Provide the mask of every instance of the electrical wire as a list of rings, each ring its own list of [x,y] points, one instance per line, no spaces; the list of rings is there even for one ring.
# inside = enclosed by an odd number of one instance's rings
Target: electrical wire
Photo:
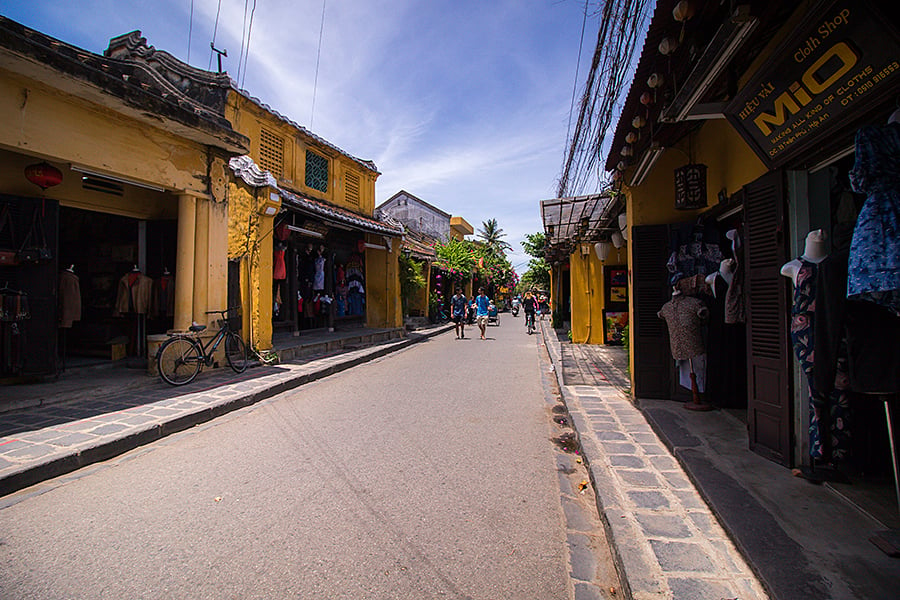
[[[193,16],[194,4],[193,0],[191,0],[190,7],[189,28],[188,43],[187,54],[187,58],[186,62],[190,65],[191,42],[192,36],[192,26]]]
[[[218,3],[216,17],[214,25],[214,29],[210,48],[210,52],[208,64],[207,71],[211,70],[211,67],[214,51],[213,49],[215,45],[217,30],[221,6],[221,0],[218,0]]]
[[[238,68],[235,80],[236,85],[240,81],[241,69],[243,59],[245,40],[246,40],[247,18],[247,13],[249,2],[249,0],[244,0],[244,15],[242,25],[242,32],[241,47],[238,59]]]
[[[309,125],[312,129],[317,89],[317,84],[319,69],[322,43],[324,27],[326,4],[327,0],[323,0],[323,4],[318,45],[314,82],[312,102],[310,121]]]
[[[245,79],[247,70],[247,61],[249,56],[251,35],[252,31],[253,19],[255,14],[256,4],[256,0],[254,0],[251,11],[247,33],[247,44],[246,51],[244,54],[244,63],[242,73],[241,82],[239,87],[243,89]]]
[[[567,126],[566,143],[567,147],[570,142],[570,138],[572,122],[572,117],[574,112],[575,100],[577,93],[577,88],[580,65],[587,19],[588,7],[589,0],[585,0],[585,4],[583,12],[583,20],[581,30],[578,53],[576,61],[575,77],[573,83],[573,89]]]

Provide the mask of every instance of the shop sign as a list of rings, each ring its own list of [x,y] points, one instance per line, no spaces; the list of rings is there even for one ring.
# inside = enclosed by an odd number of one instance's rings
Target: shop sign
[[[689,210],[702,208],[707,206],[707,190],[706,179],[707,166],[702,164],[689,164],[674,170],[675,186],[675,208],[681,210]]]
[[[726,110],[726,116],[770,168],[778,167],[802,153],[839,127],[848,125],[848,121],[859,116],[887,94],[895,94],[900,84],[900,40],[889,21],[881,17],[863,0],[844,0],[820,4],[795,30],[794,34],[774,52],[770,60],[740,92]]]

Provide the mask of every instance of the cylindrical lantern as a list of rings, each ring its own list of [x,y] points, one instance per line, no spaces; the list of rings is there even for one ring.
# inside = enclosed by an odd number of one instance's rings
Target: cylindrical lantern
[[[601,241],[594,245],[595,252],[597,256],[600,261],[606,261],[610,251],[611,244],[607,241]]]
[[[620,232],[616,231],[611,234],[610,238],[613,245],[617,249],[622,247],[625,245],[625,241],[624,237]]]
[[[678,2],[673,10],[673,18],[680,23],[690,19],[693,15],[694,11],[690,3],[686,0],[682,0]]]
[[[62,183],[62,173],[55,167],[46,162],[36,163],[25,168],[24,173],[27,179],[32,183],[40,187],[44,190]]]
[[[676,50],[678,46],[678,42],[675,38],[671,37],[665,37],[660,43],[658,48],[660,53],[666,56],[671,55]]]

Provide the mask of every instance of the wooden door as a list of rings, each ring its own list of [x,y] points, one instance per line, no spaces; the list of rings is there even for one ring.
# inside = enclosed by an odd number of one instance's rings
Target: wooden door
[[[748,395],[748,424],[750,450],[785,466],[792,466],[792,430],[791,426],[792,384],[790,370],[788,280],[780,275],[780,268],[787,260],[784,183],[783,172],[768,173],[744,188],[744,255],[742,265],[744,273],[747,325]]]
[[[633,256],[632,273],[634,313],[631,317],[634,334],[634,393],[637,398],[670,398],[670,374],[672,359],[665,322],[657,314],[660,309],[670,298],[666,264],[670,253],[668,225],[633,226],[631,243]]]

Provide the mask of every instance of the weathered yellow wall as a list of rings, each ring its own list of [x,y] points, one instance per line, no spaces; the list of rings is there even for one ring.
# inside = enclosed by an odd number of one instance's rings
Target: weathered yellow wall
[[[188,141],[162,130],[118,114],[113,111],[71,96],[40,83],[0,70],[0,114],[4,123],[0,130],[0,146],[37,157],[84,166],[98,171],[127,177],[136,181],[153,184],[172,190],[186,190],[206,194],[207,152],[204,146]],[[65,164],[64,176],[73,175]]]
[[[283,173],[273,173],[279,185],[308,197],[322,200],[365,215],[373,215],[375,203],[375,184],[377,174],[330,147],[319,143],[301,130],[272,114],[266,112],[259,106],[236,92],[231,92],[226,107],[226,115],[235,130],[249,137],[251,141],[250,156],[260,166],[260,132],[263,127],[284,141]],[[330,160],[328,189],[325,193],[305,186],[305,169],[307,148]],[[359,204],[348,203],[345,198],[346,190],[344,182],[345,171],[352,171],[359,176]]]
[[[604,344],[603,329],[603,314],[605,293],[603,285],[603,264],[597,257],[591,244],[588,254],[583,255],[579,247],[570,257],[570,286],[572,315],[571,319],[572,343]]]
[[[383,328],[402,327],[402,310],[399,291],[399,267],[398,254],[400,250],[399,239],[394,239],[391,250],[366,249],[365,260],[366,276],[366,318],[368,327]],[[384,241],[381,236],[367,235],[366,242],[383,245]]]
[[[272,283],[273,261],[272,231],[274,223],[274,217],[259,214],[270,192],[269,188],[253,189],[239,181],[233,181],[229,186],[228,202],[227,257],[241,262],[242,311],[244,326],[243,336],[256,350],[268,350],[272,348]]]

